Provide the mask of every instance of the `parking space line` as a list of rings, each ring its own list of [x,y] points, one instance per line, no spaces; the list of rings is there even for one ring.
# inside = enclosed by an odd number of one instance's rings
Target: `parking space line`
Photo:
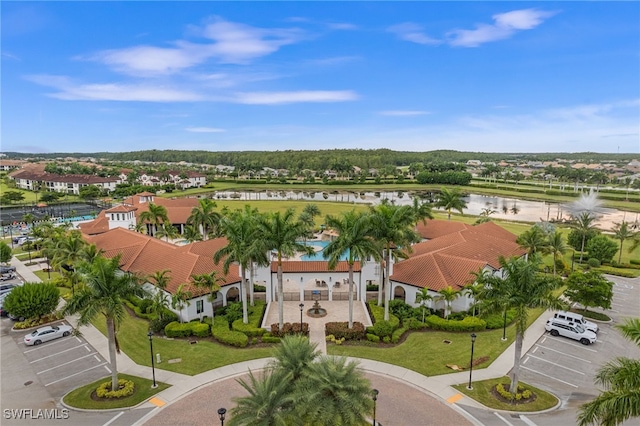
[[[549,361],[539,357],[533,355],[529,355],[530,357],[556,366],[574,372],[578,374],[585,375],[585,373],[570,368],[554,362]]]
[[[124,414],[124,411],[122,411],[120,412],[110,420],[102,426],[107,426],[114,422],[116,420],[122,415]]]
[[[100,360],[98,356],[96,355],[94,355],[94,357],[99,363],[100,361]]]
[[[494,412],[495,415],[509,426],[513,426],[513,424],[511,423],[506,419],[502,416],[496,412]]]
[[[48,348],[59,343],[63,343],[67,341],[67,339],[60,339],[58,340],[50,343],[45,346]],[[43,348],[38,345],[38,347],[33,347],[35,348],[26,350],[23,352],[24,354],[32,352],[39,350],[40,350]]]
[[[73,374],[60,379],[50,383],[46,384],[45,387],[59,382],[75,376],[91,370],[99,367],[107,363],[105,361],[105,363],[92,367],[89,368]]]
[[[572,357],[573,358],[583,361],[587,363],[591,363],[591,361],[572,355],[568,354],[564,352],[553,349],[549,347],[540,345],[536,345],[536,348],[539,347],[543,349],[549,350],[554,352],[562,354],[564,356]]]
[[[90,354],[67,362],[51,368],[41,371],[35,374],[41,374],[58,368],[83,359],[92,355],[94,354]]]
[[[536,348],[535,346],[532,352],[533,353],[535,353],[537,351],[538,347],[537,345]]]
[[[578,388],[578,386],[562,380],[558,379],[555,377],[537,371],[527,367],[521,366],[521,368],[532,372],[558,381],[566,384],[575,388]]]
[[[108,372],[110,374],[113,372],[105,365],[105,368]]]
[[[77,336],[75,336],[76,340],[80,343],[82,343],[82,340]]]
[[[91,352],[91,349],[87,346],[86,348],[88,352]]]
[[[530,426],[537,426],[536,424],[525,416],[521,414],[520,416],[519,416],[521,420],[525,423]]]
[[[525,359],[522,363],[522,365],[526,364],[526,363],[529,359],[529,357],[525,358]]]
[[[85,344],[67,349],[58,353],[46,356],[33,361],[30,361],[30,363],[35,363],[43,360],[49,358],[59,355],[84,346],[85,346],[86,348],[87,344],[86,342]]]
[[[570,341],[566,341],[563,339],[559,338],[549,337],[551,339],[555,341],[571,345],[575,347],[577,345]],[[590,351],[595,353],[599,352],[596,350],[584,347],[580,349],[583,350]]]

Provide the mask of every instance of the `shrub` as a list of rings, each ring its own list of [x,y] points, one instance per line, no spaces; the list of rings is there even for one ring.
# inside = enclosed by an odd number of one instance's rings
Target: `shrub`
[[[587,261],[587,265],[591,268],[596,268],[601,266],[601,263],[599,259],[595,258],[589,258]]]
[[[135,385],[133,381],[128,380],[124,379],[118,379],[119,390],[115,391],[111,391],[111,381],[105,382],[98,386],[96,390],[96,395],[100,398],[121,398],[132,395],[135,389]]]
[[[170,323],[165,327],[164,332],[166,336],[171,338],[180,337],[188,337],[192,335],[192,331],[190,323],[180,323],[175,321]]]
[[[489,315],[483,318],[486,323],[486,329],[499,329],[504,327],[504,315],[500,313]],[[511,324],[515,317],[515,310],[510,308],[507,312],[507,316],[506,321],[507,325]]]
[[[391,336],[395,329],[390,321],[381,320],[376,322],[369,330],[371,333],[383,338],[387,336]]]
[[[414,330],[418,330],[423,329],[428,327],[428,325],[427,324],[422,322],[416,318],[410,318],[410,319],[406,321],[405,326],[409,329]]]
[[[38,318],[51,313],[55,310],[59,302],[60,292],[58,288],[52,284],[30,283],[25,283],[24,285],[15,287],[6,297],[3,303],[3,308],[8,312],[15,316],[25,318]]]
[[[282,337],[288,335],[300,334],[300,323],[296,322],[297,323],[287,323],[289,322],[283,324],[282,332],[279,328],[279,324],[275,323],[271,325],[271,336]],[[308,323],[303,323],[303,327],[302,330],[303,334],[308,335],[309,330]]]
[[[496,385],[496,391],[504,398],[510,400],[514,400],[518,401],[522,399],[527,399],[531,397],[532,393],[530,389],[525,389],[522,385],[518,385],[517,391],[515,395],[504,388],[503,384],[500,383]]]
[[[197,337],[207,337],[211,335],[210,328],[209,324],[203,323],[190,323],[191,327],[192,334]]]
[[[388,336],[386,336],[382,339],[384,343],[390,343],[391,341],[390,337]]]
[[[366,333],[365,328],[363,324],[359,322],[353,322],[353,326],[350,330],[348,327],[348,322],[327,322],[325,325],[325,335],[333,335],[336,339],[357,340],[361,340],[365,338]]]
[[[430,327],[437,330],[441,330],[459,332],[463,332],[480,331],[486,329],[486,322],[478,317],[467,317],[462,320],[445,320],[435,315],[431,315],[424,320]]]
[[[598,235],[589,240],[586,246],[586,250],[589,254],[589,258],[596,258],[602,263],[610,262],[618,251],[618,244],[614,241],[608,237],[604,235]]]
[[[380,341],[380,337],[374,334],[368,333],[366,335],[367,340],[372,342],[375,343],[379,343]]]
[[[378,306],[376,301],[369,301],[367,305],[368,305],[374,324],[378,321],[384,321],[384,307]],[[400,326],[400,322],[399,318],[390,312],[389,315],[389,321],[392,325],[394,330]]]
[[[262,336],[266,330],[262,328],[256,327],[252,324],[244,324],[242,320],[243,319],[239,319],[234,321],[231,328],[235,331],[241,332],[245,334],[249,337]]]
[[[640,260],[636,259],[630,259],[630,264],[635,265],[640,265]]]
[[[280,343],[281,339],[278,337],[271,336],[269,333],[264,334],[261,339],[263,343]]]
[[[229,345],[239,347],[246,347],[248,344],[248,337],[243,333],[235,331],[229,330],[228,326],[226,327],[213,327],[212,330],[213,337],[220,342]]]
[[[398,343],[403,334],[407,331],[407,328],[402,327],[404,328],[399,328],[394,331],[391,337],[391,342],[394,343]]]
[[[414,312],[414,308],[401,300],[391,300],[389,303],[389,309],[390,313],[398,317],[402,321],[409,318],[413,316]]]
[[[164,332],[165,328],[168,324],[173,322],[177,320],[174,318],[165,318],[161,319],[159,318],[155,318],[151,320],[149,324],[149,328],[155,333]]]

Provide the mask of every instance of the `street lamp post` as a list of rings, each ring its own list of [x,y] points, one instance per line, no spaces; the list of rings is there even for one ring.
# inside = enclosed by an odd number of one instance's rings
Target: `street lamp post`
[[[299,304],[300,312],[300,332],[302,335],[303,331],[303,312],[304,304],[302,303]]]
[[[377,397],[379,393],[379,390],[377,389],[373,389],[373,398],[372,396],[373,402],[373,426],[375,426],[377,425],[376,420],[376,405]]]
[[[147,335],[149,339],[150,347],[151,361],[152,367],[152,371],[153,383],[152,388],[156,388],[157,386],[155,376],[155,369],[153,352],[153,348],[152,339],[153,335],[152,331],[148,331]]]
[[[507,309],[505,308],[503,316],[503,335],[501,339],[502,341],[506,341],[507,340],[506,335],[507,315]]]
[[[471,337],[471,356],[470,365],[469,378],[469,382],[467,387],[468,391],[473,389],[472,384],[472,377],[473,363],[474,345],[476,338],[476,334],[472,332]]]
[[[221,422],[221,426],[224,426],[224,422],[226,413],[226,408],[219,408],[217,412],[220,420]]]

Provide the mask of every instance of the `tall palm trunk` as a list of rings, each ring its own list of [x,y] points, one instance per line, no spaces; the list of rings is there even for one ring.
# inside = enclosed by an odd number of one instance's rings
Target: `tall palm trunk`
[[[254,298],[254,275],[253,271],[254,269],[253,265],[254,265],[253,259],[249,259],[249,268],[250,266],[249,275],[249,289],[250,305],[253,306],[255,305]]]
[[[518,381],[522,351],[524,335],[521,331],[517,330],[516,332],[515,347],[514,360],[514,364],[511,375],[511,383],[509,391],[514,394],[517,392]]]
[[[385,267],[384,271],[385,293],[386,300],[385,301],[384,318],[385,322],[389,320],[389,306],[392,296],[391,291],[391,287],[389,282],[390,262],[390,247],[387,247],[384,257]]]
[[[243,323],[248,325],[248,318],[247,297],[245,283],[245,268],[240,264],[241,276],[240,291],[240,295],[242,303],[243,317]]]
[[[277,273],[278,289],[278,297],[279,319],[279,330],[282,331],[284,326],[283,311],[284,311],[283,298],[283,287],[282,266],[280,258],[278,261]]]
[[[384,269],[384,263],[381,259],[380,264],[380,277],[378,281],[379,285],[378,292],[378,306],[381,306],[383,302],[384,286],[384,276],[385,278]]]
[[[580,262],[581,264],[583,260],[583,256],[584,248],[585,244],[586,234],[583,233],[582,239],[581,250],[580,258]]]
[[[348,328],[351,329],[353,328],[353,283],[353,263],[349,263],[349,311]]]
[[[113,318],[107,317],[106,321],[107,327],[108,340],[111,374],[111,379],[112,383],[111,390],[115,391],[119,389],[118,379],[117,362],[116,357],[117,349],[116,338],[115,323]]]

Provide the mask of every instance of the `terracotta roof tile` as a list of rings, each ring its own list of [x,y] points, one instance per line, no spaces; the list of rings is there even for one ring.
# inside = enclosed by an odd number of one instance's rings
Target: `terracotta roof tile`
[[[329,269],[327,261],[282,261],[282,270],[286,273],[293,272],[291,273],[300,272],[325,272],[329,271],[342,272],[348,272],[348,262],[344,261],[339,261],[334,270]],[[360,262],[354,262],[354,272],[360,272],[361,268]],[[271,273],[277,272],[277,262],[275,261],[271,263]]]
[[[418,233],[425,239],[433,239],[469,228],[470,226],[461,222],[433,219],[435,220],[427,220],[426,224],[421,222],[419,222],[416,228]]]

